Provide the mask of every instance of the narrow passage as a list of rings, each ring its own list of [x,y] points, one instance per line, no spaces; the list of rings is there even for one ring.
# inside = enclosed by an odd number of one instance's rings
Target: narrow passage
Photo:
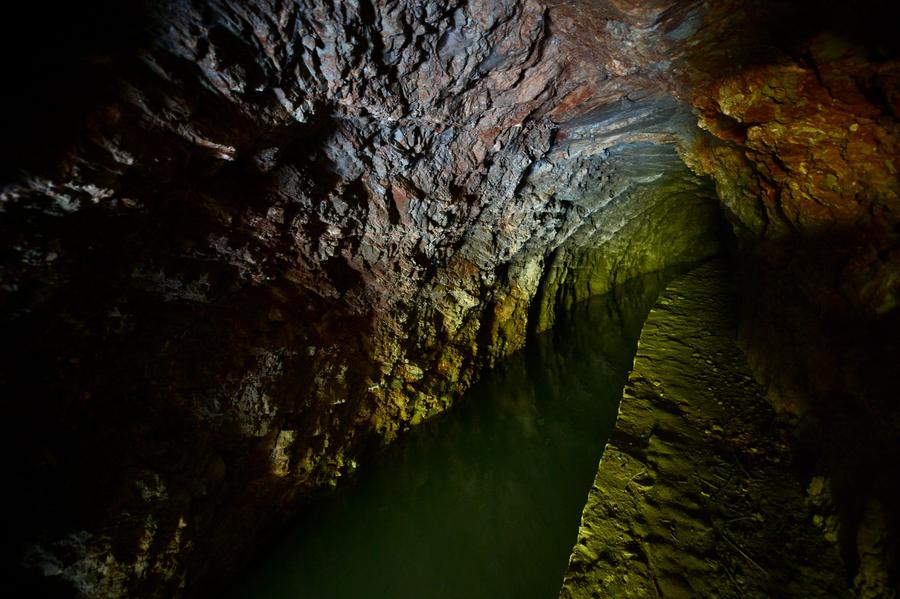
[[[294,597],[330,599],[551,598],[558,592],[581,513],[603,446],[612,430],[619,401],[643,321],[669,274],[653,274],[634,280],[611,293],[576,306],[555,329],[532,340],[527,350],[514,356],[494,372],[485,373],[481,382],[450,412],[416,428],[377,458],[362,464],[356,480],[305,509],[298,521],[239,580],[232,597]]]
[[[848,596],[848,587],[835,539],[816,527],[827,519],[815,511],[828,502],[820,480],[803,481],[791,457],[789,427],[779,419],[754,380],[736,343],[735,300],[724,264],[715,260],[671,282],[653,307],[641,333],[633,369],[626,385],[615,430],[604,454],[586,505],[560,597],[566,599],[593,597],[639,598],[666,597],[780,597],[803,598]]]

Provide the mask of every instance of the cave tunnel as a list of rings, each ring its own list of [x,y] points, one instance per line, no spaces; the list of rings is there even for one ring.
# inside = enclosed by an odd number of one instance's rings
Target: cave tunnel
[[[900,500],[900,308],[900,41],[892,1],[667,0],[94,0],[63,5],[4,5],[0,289],[0,392],[5,418],[4,596],[12,597],[472,597],[897,597]]]

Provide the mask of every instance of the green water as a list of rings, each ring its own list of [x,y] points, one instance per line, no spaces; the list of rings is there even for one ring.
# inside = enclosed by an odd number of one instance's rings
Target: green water
[[[303,515],[236,580],[231,597],[329,599],[556,598],[579,524],[581,511],[594,477],[602,450],[613,427],[625,378],[631,366],[640,328],[666,277],[653,274],[633,282],[611,294],[581,304],[551,332],[531,340],[529,348],[486,376],[451,412],[417,427],[377,458],[364,464],[353,483],[304,510]]]

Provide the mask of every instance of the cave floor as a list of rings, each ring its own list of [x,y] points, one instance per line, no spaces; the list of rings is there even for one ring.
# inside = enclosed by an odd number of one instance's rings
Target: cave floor
[[[715,260],[673,281],[654,306],[643,329],[633,369],[625,388],[615,431],[605,451],[584,511],[560,597],[841,597],[850,595],[837,544],[814,525],[813,503],[802,485],[791,455],[790,427],[777,416],[754,380],[736,343],[736,303],[725,266]]]

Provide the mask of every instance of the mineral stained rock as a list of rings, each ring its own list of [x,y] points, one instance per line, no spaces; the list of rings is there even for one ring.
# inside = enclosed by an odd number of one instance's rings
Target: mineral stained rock
[[[4,453],[18,490],[7,512],[11,560],[25,561],[30,585],[56,585],[89,596],[159,595],[192,592],[239,561],[263,527],[277,522],[298,499],[348,473],[365,447],[393,439],[403,428],[446,409],[483,368],[524,345],[528,332],[546,328],[573,303],[639,274],[707,256],[719,247],[719,206],[724,207],[753,299],[742,339],[775,404],[793,409],[832,389],[861,429],[874,426],[883,449],[896,431],[897,407],[882,394],[890,352],[871,362],[864,343],[867,330],[896,345],[897,64],[888,29],[862,30],[856,25],[885,23],[875,1],[847,17],[774,2],[523,0],[420,1],[266,0],[159,1],[27,9],[2,40],[9,81],[0,198],[3,405],[12,430]],[[821,321],[854,323],[859,336],[824,333],[800,356],[771,351],[821,328]],[[801,283],[790,308],[779,311],[780,288]],[[842,382],[828,365],[845,354],[849,365]],[[773,314],[788,318],[790,326],[757,327]]]

